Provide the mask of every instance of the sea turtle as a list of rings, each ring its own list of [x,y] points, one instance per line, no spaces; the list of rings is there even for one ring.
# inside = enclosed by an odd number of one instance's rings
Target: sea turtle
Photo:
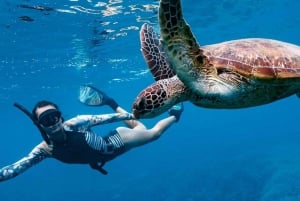
[[[161,0],[159,7],[159,21],[162,49],[165,54],[170,65],[174,71],[170,74],[177,79],[174,84],[170,79],[159,80],[160,84],[156,83],[150,88],[149,87],[139,94],[133,105],[133,113],[139,118],[147,118],[155,116],[167,110],[173,105],[181,101],[188,100],[198,106],[209,108],[244,108],[266,104],[295,94],[299,95],[300,89],[300,46],[270,39],[255,38],[234,40],[216,44],[200,47],[195,38],[189,26],[183,18],[181,4],[180,0]],[[175,87],[170,87],[166,83],[172,82],[172,86],[176,85],[176,81],[180,85],[179,90]],[[158,86],[155,91],[153,86]],[[150,57],[146,55],[146,60]],[[152,90],[150,94],[146,92]]]

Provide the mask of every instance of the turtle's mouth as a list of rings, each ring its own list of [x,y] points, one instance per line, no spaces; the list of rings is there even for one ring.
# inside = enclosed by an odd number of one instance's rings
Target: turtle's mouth
[[[139,113],[136,108],[136,104],[134,103],[132,108],[132,112],[135,118],[138,119],[139,119]]]
[[[141,114],[142,114],[146,113],[145,106],[145,98],[137,98],[133,105],[132,109],[133,115],[134,113],[135,118],[139,119]]]
[[[139,115],[137,111],[138,110],[133,109],[133,114],[136,119],[139,119]]]

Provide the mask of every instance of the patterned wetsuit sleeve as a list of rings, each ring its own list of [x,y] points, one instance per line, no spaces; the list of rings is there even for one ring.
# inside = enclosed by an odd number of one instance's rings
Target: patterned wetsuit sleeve
[[[13,164],[6,166],[1,169],[0,170],[0,181],[8,180],[17,176],[34,165],[38,163],[48,156],[50,156],[50,152],[49,154],[50,149],[45,146],[49,146],[44,142],[34,148],[29,154],[29,155],[16,162]]]
[[[94,115],[80,115],[67,121],[64,123],[65,127],[69,127],[70,130],[83,131],[93,126],[97,125],[110,123],[125,120],[129,120],[134,119],[134,118],[133,114],[129,113],[110,113],[112,114]]]

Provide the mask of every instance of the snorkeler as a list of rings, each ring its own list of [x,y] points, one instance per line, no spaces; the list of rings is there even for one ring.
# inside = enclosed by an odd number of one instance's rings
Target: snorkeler
[[[39,162],[46,158],[54,158],[62,162],[66,163],[89,164],[92,168],[97,170],[104,174],[108,173],[102,168],[105,163],[126,152],[133,148],[149,143],[159,138],[173,123],[178,121],[183,111],[183,105],[175,105],[169,112],[170,116],[157,122],[152,129],[147,129],[144,124],[134,118],[132,114],[125,111],[116,101],[97,89],[91,86],[83,86],[81,89],[80,100],[86,104],[96,106],[109,105],[116,113],[97,115],[80,115],[66,121],[63,120],[61,112],[56,104],[48,101],[41,101],[36,104],[32,111],[31,118],[40,130],[44,141],[35,147],[27,156],[16,162],[0,169],[0,181],[8,180],[15,177]],[[91,127],[98,125],[115,122],[123,120],[128,127],[118,127],[103,138],[92,131]]]

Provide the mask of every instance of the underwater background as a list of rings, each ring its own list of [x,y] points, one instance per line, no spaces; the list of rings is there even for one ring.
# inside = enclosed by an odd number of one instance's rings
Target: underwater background
[[[0,201],[7,201],[63,201],[67,200],[74,201],[132,201],[136,200],[153,201],[300,201],[300,159],[299,100],[295,95],[286,99],[262,106],[245,109],[229,110],[208,109],[197,107],[188,102],[184,103],[185,110],[179,122],[171,127],[159,140],[131,151],[106,164],[105,168],[109,173],[106,177],[86,165],[67,165],[53,159],[47,159],[13,179],[0,183]],[[158,32],[157,15],[159,1],[143,0],[105,0],[101,1],[87,0],[1,0],[0,5],[0,118],[1,125],[0,156],[0,167],[13,163],[27,155],[42,139],[38,131],[29,119],[12,104],[18,102],[30,110],[37,101],[44,99],[54,101],[60,106],[65,119],[81,114],[97,114],[111,112],[108,107],[89,107],[81,104],[78,100],[79,85],[84,84],[92,84],[116,99],[123,107],[130,111],[132,102],[141,90],[153,82],[153,78],[149,71],[140,51],[139,32],[141,25],[146,22],[153,25]],[[199,43],[203,45],[241,38],[258,37],[276,39],[300,45],[300,2],[295,0],[182,0],[184,15]],[[110,125],[94,127],[99,134],[104,135],[122,123],[115,123]],[[155,122],[169,114],[164,114],[156,118],[141,120],[150,128]]]

